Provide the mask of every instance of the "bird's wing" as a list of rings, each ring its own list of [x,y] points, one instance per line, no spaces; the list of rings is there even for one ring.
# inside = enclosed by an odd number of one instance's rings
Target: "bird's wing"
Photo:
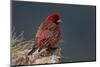
[[[47,30],[50,34],[48,38],[43,41],[42,44],[45,46],[49,46],[52,39],[57,33],[59,31],[54,30],[56,31],[53,31]]]

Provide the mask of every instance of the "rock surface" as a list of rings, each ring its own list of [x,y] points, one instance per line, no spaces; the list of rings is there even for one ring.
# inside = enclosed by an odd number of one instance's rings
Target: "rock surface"
[[[27,50],[27,49],[23,51],[16,52],[12,52],[12,65],[23,65],[36,64],[46,64],[50,63],[48,64],[53,63],[60,63],[61,53],[60,54],[61,50],[62,49],[58,48],[57,49],[56,48],[52,54],[49,52],[47,53],[46,49],[42,49],[39,53],[38,49],[31,55],[27,55],[30,50]]]

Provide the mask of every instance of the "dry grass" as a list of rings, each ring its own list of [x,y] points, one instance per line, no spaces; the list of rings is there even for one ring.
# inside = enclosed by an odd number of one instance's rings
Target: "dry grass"
[[[37,51],[40,49],[36,49],[36,50],[32,55],[28,55],[28,54],[31,50],[33,45],[34,45],[34,41],[31,40],[25,41],[23,35],[24,32],[23,32],[17,36],[16,37],[16,33],[14,29],[12,32],[11,43],[11,59],[12,65],[21,65],[36,64],[40,64],[55,63],[60,63],[61,53],[61,49],[59,48],[55,49],[53,53],[52,54],[46,50],[48,48],[45,48],[40,51]]]

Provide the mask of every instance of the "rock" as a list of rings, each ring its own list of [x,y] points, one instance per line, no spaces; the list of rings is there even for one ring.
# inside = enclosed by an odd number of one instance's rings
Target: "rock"
[[[39,50],[38,48],[32,55],[27,55],[30,50],[27,50],[27,49],[23,51],[19,51],[15,53],[12,53],[12,58],[13,56],[12,61],[12,65],[23,65],[36,64],[47,64],[56,63],[60,63],[61,55],[61,50],[62,49],[58,48],[57,49],[56,48],[52,54],[50,53],[51,51],[48,52],[46,49],[42,49],[39,53],[38,49]]]

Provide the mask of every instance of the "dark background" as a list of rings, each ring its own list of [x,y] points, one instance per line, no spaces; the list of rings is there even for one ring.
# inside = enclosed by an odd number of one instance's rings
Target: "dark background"
[[[20,33],[23,31],[24,31],[24,36],[26,40],[34,39],[34,37],[38,28],[41,23],[50,13],[55,12],[55,11],[60,13],[62,22],[61,23],[62,39],[63,42],[60,42],[58,46],[61,47],[62,51],[62,56],[63,56],[61,60],[63,62],[86,61],[95,61],[96,55],[96,44],[95,38],[96,40],[95,33],[95,28],[96,18],[95,14],[96,10],[95,6],[77,5],[61,4],[55,4],[45,3],[29,2],[13,1],[12,2],[12,27],[14,26],[18,35]]]

